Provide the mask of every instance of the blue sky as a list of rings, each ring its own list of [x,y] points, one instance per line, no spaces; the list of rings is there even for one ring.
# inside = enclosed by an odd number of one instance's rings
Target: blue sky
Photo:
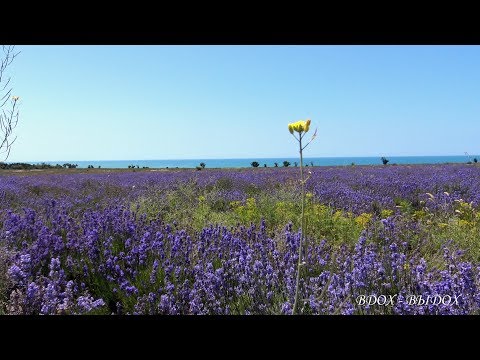
[[[385,156],[478,154],[480,126],[480,46],[155,46],[17,46],[21,53],[9,69],[15,94],[21,97],[20,120],[16,130],[17,140],[7,161],[105,160],[207,158],[292,157],[297,155],[296,143],[287,130],[287,123],[311,117],[313,127],[318,127],[318,138],[306,149],[306,156]]]

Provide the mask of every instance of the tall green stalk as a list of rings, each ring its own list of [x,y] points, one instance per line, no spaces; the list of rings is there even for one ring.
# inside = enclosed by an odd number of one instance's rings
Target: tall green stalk
[[[303,170],[303,156],[302,139],[304,135],[300,134],[299,139],[300,166],[301,180],[301,196],[302,200],[301,205],[301,235],[299,247],[298,260],[296,281],[295,294],[295,298],[293,308],[293,314],[296,314],[298,310],[298,303],[300,283],[300,275],[302,264],[302,260],[304,237],[304,219],[305,197],[305,184]]]
[[[316,136],[316,130],[311,139],[304,147],[302,144],[302,140],[306,132],[308,132],[310,126],[311,120],[309,119],[305,121],[301,120],[293,123],[288,124],[289,131],[299,143],[300,163],[301,187],[301,195],[302,199],[301,208],[301,232],[298,255],[297,275],[296,276],[295,295],[293,309],[293,315],[298,313],[300,290],[300,284],[301,272],[302,266],[306,263],[303,261],[303,251],[305,236],[305,181],[303,165],[303,150],[313,141]],[[295,135],[295,132],[299,134],[298,139]],[[308,249],[308,248],[305,242],[305,248]],[[307,257],[305,253],[305,259]]]

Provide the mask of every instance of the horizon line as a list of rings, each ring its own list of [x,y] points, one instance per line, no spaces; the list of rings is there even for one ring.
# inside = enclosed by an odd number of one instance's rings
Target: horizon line
[[[35,163],[50,162],[48,163],[57,162],[67,162],[78,161],[85,162],[89,161],[96,162],[125,161],[169,161],[202,160],[247,160],[256,159],[260,160],[267,159],[282,159],[280,158],[292,159],[297,158],[294,156],[279,156],[275,157],[246,157],[202,158],[182,158],[160,159],[101,159],[93,160],[95,159],[79,160],[43,160],[27,161],[25,160],[3,161],[12,163],[16,162]],[[383,155],[388,158],[409,157],[409,158],[426,157],[465,157],[469,158],[477,156],[480,156],[479,154],[459,155],[461,154],[453,155],[448,155]],[[381,158],[382,155],[370,156],[357,156],[306,156],[305,159],[316,158],[340,158]]]

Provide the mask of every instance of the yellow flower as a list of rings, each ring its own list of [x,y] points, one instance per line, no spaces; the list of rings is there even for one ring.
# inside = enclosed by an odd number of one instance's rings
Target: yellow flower
[[[290,133],[293,134],[294,130],[293,129],[293,125],[291,122],[289,125],[288,123],[288,128]]]
[[[19,96],[14,96],[12,97],[13,101],[18,101],[19,100]]]
[[[389,209],[385,209],[381,211],[381,217],[385,219],[390,216],[393,215],[393,211]]]
[[[291,134],[295,131],[299,133],[306,132],[308,132],[311,121],[312,120],[308,119],[305,121],[301,120],[293,123],[288,124],[288,128]]]
[[[288,125],[289,131],[293,134],[294,131],[299,131],[299,126],[301,122],[302,121],[296,121],[298,122],[291,123]]]
[[[362,213],[362,214],[358,216],[355,218],[355,222],[360,225],[364,228],[366,228],[368,223],[371,221],[373,215],[369,213]]]
[[[309,128],[311,121],[312,120],[308,119],[305,121],[304,129],[306,129],[303,131],[308,132],[309,130]]]

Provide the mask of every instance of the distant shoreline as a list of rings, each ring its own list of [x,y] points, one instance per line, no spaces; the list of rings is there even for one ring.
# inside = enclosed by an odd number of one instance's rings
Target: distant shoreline
[[[142,160],[94,160],[76,161],[72,160],[66,161],[28,161],[23,163],[38,165],[42,164],[60,167],[64,167],[72,164],[85,169],[89,167],[98,168],[120,169],[133,167],[137,168],[164,169],[168,168],[189,169],[194,169],[203,163],[206,168],[223,168],[227,169],[234,168],[249,168],[253,162],[257,162],[259,167],[274,167],[276,162],[279,168],[283,166],[284,161],[289,162],[292,167],[300,162],[297,156],[285,158],[242,158],[230,159],[226,158],[212,159]],[[384,157],[389,160],[388,164],[408,165],[421,164],[441,164],[474,162],[475,159],[480,159],[480,155],[466,155],[432,156],[391,156],[385,155]],[[304,164],[316,166],[349,166],[353,164],[357,166],[372,165],[382,165],[382,154],[377,157],[308,157],[304,158]],[[17,163],[21,163],[16,161],[9,161],[8,164]]]
[[[266,171],[270,170],[281,171],[297,168],[294,166],[285,167],[279,165],[277,168],[273,167],[247,167],[239,168],[235,167],[229,168],[210,168],[206,167],[200,171],[195,168],[182,168],[178,167],[166,168],[95,168],[58,168],[36,169],[0,169],[0,175],[49,174],[93,174],[116,173],[122,172],[129,173],[136,172],[140,173],[149,172],[172,172],[187,171],[199,173],[213,171]],[[324,165],[309,167],[315,169],[338,168],[369,168],[376,167],[380,168],[403,167],[446,166],[471,166],[480,167],[480,163],[438,163],[432,164],[426,163],[424,164],[392,164],[384,165],[380,164],[364,165]]]

